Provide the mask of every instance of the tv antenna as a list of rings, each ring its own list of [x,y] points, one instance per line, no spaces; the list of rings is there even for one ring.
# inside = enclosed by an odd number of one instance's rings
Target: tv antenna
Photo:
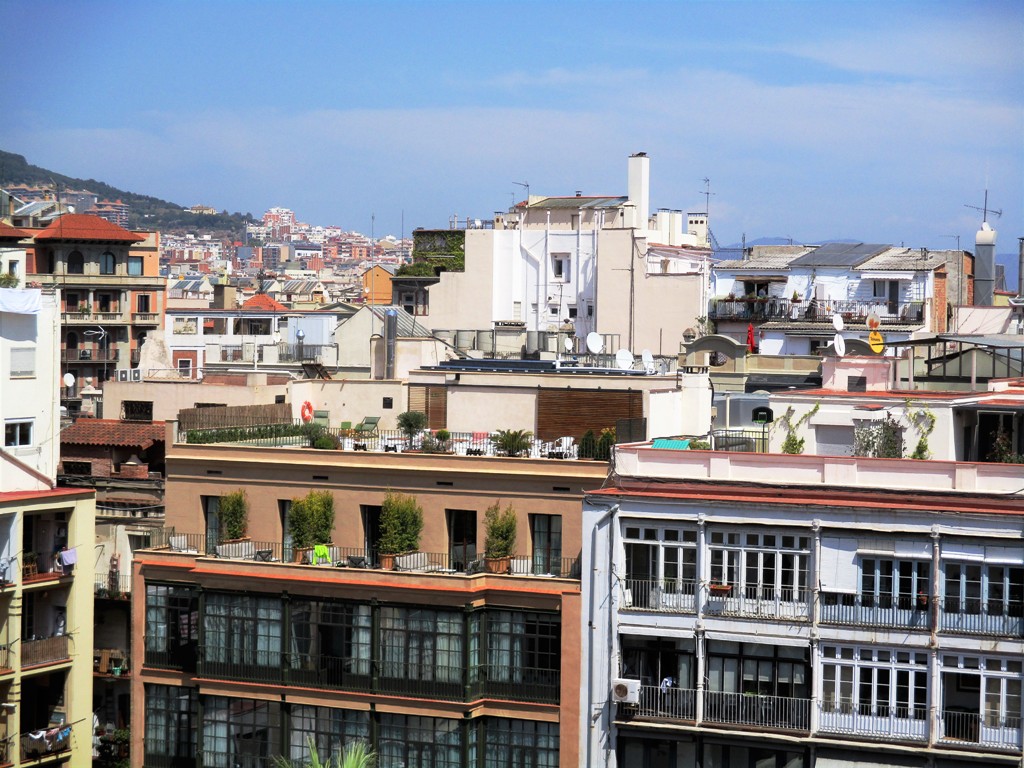
[[[1001,217],[1002,213],[1002,209],[988,209],[988,189],[986,188],[984,196],[984,203],[983,207],[979,207],[965,203],[965,207],[967,207],[983,213],[983,222],[987,222],[987,217],[990,212],[996,215],[996,217]]]
[[[710,191],[710,179],[706,177],[702,179],[705,185],[705,190],[699,194],[705,195],[705,209],[704,214],[706,219],[709,214],[709,197],[717,194]]]
[[[514,185],[522,187],[525,189],[527,201],[527,204],[529,204],[530,191],[530,187],[529,182],[512,182]]]

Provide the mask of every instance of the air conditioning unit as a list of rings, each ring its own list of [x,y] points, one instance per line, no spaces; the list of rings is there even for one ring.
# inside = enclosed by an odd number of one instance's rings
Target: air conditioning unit
[[[142,378],[141,369],[137,368],[130,371],[130,380],[133,382],[141,382]]]
[[[613,681],[611,693],[613,702],[632,704],[639,704],[641,680],[625,679],[617,679]]]
[[[120,382],[125,382],[129,381],[129,373],[130,373],[128,369],[117,369],[116,373],[117,381]]]

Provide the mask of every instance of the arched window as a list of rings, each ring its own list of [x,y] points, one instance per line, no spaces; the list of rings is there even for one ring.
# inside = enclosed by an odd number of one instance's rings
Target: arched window
[[[100,255],[100,274],[109,275],[115,274],[116,266],[116,258],[112,252],[108,251]]]
[[[70,274],[84,274],[84,257],[80,251],[75,250],[68,255],[67,266],[67,272]]]

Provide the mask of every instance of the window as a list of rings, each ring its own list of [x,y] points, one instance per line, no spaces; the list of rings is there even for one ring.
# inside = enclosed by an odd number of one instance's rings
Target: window
[[[66,460],[62,462],[63,466],[63,474],[68,475],[87,476],[91,476],[91,462],[85,461],[72,461]]]
[[[731,586],[731,596],[741,595],[746,601],[804,602],[807,598],[809,539],[805,536],[715,530],[711,532],[710,556],[711,560],[711,583]]]
[[[697,530],[647,525],[627,525],[623,532],[626,562],[625,607],[671,608],[686,610],[694,610],[693,598],[697,581]]]
[[[568,305],[568,315],[570,319],[575,319],[577,316],[577,307],[574,305]]]
[[[180,374],[187,378],[191,378],[192,370],[192,360],[188,358],[179,358],[177,361],[177,369]]]
[[[9,421],[5,422],[5,448],[31,446],[33,443],[33,420],[22,420],[18,421]]]
[[[108,251],[100,255],[100,274],[107,275],[113,275],[116,271],[116,258],[112,252]]]
[[[220,511],[220,496],[202,496],[201,499],[203,507],[204,519],[204,525],[207,553],[215,553],[215,547],[220,541],[221,534]]]
[[[462,754],[463,746],[462,731],[459,720],[453,719],[382,713],[380,717],[380,725],[378,751],[381,766],[403,766],[427,768],[459,768],[463,765]]]
[[[558,702],[560,671],[560,620],[558,616],[527,612],[492,610],[471,615],[470,636],[471,682],[479,683],[487,692],[503,697]]]
[[[151,313],[151,296],[148,294],[139,294],[137,297],[137,311],[140,313]]]
[[[557,281],[567,282],[571,281],[571,256],[566,253],[552,253],[552,278]]]
[[[170,758],[171,764],[183,766],[195,766],[198,700],[196,689],[176,686],[146,684],[145,689],[145,763],[163,766]]]
[[[1002,565],[965,562],[946,562],[945,569],[943,609],[945,614],[953,614],[948,617],[944,616],[943,627],[953,629],[959,622],[956,615],[980,617],[974,621],[964,618],[964,629],[984,629],[989,624],[991,630],[1004,623],[1010,625],[1003,620],[1015,618],[1020,627],[1020,617],[1024,615],[1024,567],[1015,565]]]
[[[867,557],[861,559],[861,605],[885,608],[927,608],[930,591],[929,573],[931,565],[929,560],[896,560]]]
[[[368,691],[371,681],[371,609],[369,605],[343,602],[310,600],[300,598],[292,601],[289,612],[291,636],[289,649],[290,667],[295,680],[314,684]]]
[[[67,270],[68,274],[84,274],[84,259],[83,254],[79,251],[75,250],[68,255],[67,266]]]
[[[238,766],[264,766],[270,764],[270,757],[279,753],[280,743],[281,706],[280,702],[212,696],[205,696],[203,700],[202,747],[202,765],[206,768],[234,768]]]
[[[211,593],[207,595],[203,620],[205,647],[202,657],[209,673],[230,676],[251,676],[253,666],[280,671],[282,663],[282,608],[280,599],[242,594]]]
[[[898,650],[823,645],[822,650],[822,713],[883,718],[898,718],[925,721],[927,717],[928,683],[927,653]],[[841,721],[825,714],[824,728],[839,726]]]
[[[465,572],[469,564],[477,559],[476,533],[477,535],[476,510],[447,510],[449,537],[450,567],[455,570]]]
[[[12,347],[10,350],[10,372],[9,374],[11,378],[33,378],[35,375],[35,347]]]
[[[784,722],[792,727],[807,728],[809,723],[809,703],[810,689],[807,658],[808,648],[719,641],[709,641],[708,646],[708,690],[705,715],[710,721],[763,723],[762,703],[770,702],[776,709],[772,722]],[[798,699],[793,702],[781,702],[777,699]]]
[[[347,744],[357,741],[369,742],[369,713],[365,711],[346,710],[317,706],[292,705],[289,718],[288,741],[289,757],[293,765],[307,765],[310,759],[309,742],[312,739],[320,756],[336,755],[341,753]]]
[[[479,725],[483,732],[484,768],[523,768],[527,766],[539,768],[554,768],[559,765],[559,728],[557,723],[487,717]]]
[[[558,515],[530,514],[531,537],[533,542],[532,557],[533,574],[561,574],[562,517]]]
[[[153,401],[136,401],[126,400],[122,402],[121,419],[127,421],[151,422],[153,417]]]
[[[148,665],[185,669],[194,667],[198,637],[198,593],[189,586],[146,583],[145,660]]]
[[[463,616],[461,612],[399,607],[381,607],[380,614],[381,675],[383,688],[389,689],[396,684],[396,689],[428,693],[445,697],[452,694],[461,698],[463,675]],[[416,683],[434,681],[434,685],[423,687]]]
[[[198,321],[197,317],[175,317],[172,330],[172,333],[176,335],[191,335],[197,333]]]
[[[143,276],[143,257],[129,256],[128,259],[128,274],[132,276]]]

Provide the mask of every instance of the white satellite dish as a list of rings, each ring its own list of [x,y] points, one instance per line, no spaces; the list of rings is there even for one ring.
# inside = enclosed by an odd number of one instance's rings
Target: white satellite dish
[[[842,357],[845,355],[846,351],[845,341],[841,334],[836,333],[833,339],[833,345],[835,352],[838,357]]]
[[[598,354],[602,352],[603,348],[603,340],[600,334],[593,332],[589,332],[586,338],[586,344],[588,351],[592,354]]]
[[[835,330],[839,332],[843,331],[844,327],[844,322],[842,316],[839,314],[834,314],[832,318],[832,323]]]
[[[69,388],[74,386],[76,382],[75,376],[69,372],[66,372],[63,377],[63,382],[65,386]]]
[[[646,365],[653,364],[654,358],[652,352],[648,349],[643,349],[641,354],[641,358],[642,362]]]
[[[627,370],[631,368],[634,362],[634,357],[628,350],[623,348],[618,350],[615,355],[616,366],[622,370]]]
[[[574,345],[572,338],[568,336],[564,338],[563,343],[564,350],[568,353],[572,353]]]

